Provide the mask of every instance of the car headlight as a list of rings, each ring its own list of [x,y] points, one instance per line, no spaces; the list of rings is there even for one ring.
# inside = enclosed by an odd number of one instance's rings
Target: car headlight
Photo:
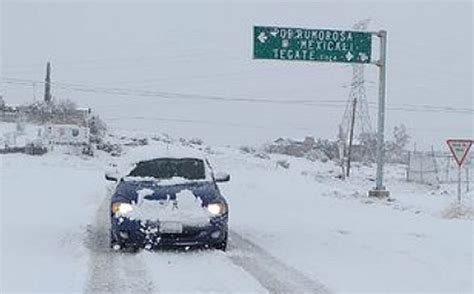
[[[127,214],[133,210],[133,206],[131,204],[127,203],[126,203],[117,202],[112,204],[112,213],[118,216],[122,216]]]
[[[213,215],[215,215],[215,216],[224,214],[227,212],[227,208],[226,204],[222,203],[212,203],[207,206],[207,210]]]

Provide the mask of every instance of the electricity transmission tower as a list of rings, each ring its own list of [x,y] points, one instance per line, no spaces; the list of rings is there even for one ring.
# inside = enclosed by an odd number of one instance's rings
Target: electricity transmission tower
[[[352,146],[354,138],[358,138],[361,134],[368,133],[372,133],[372,128],[369,114],[368,103],[366,97],[365,82],[364,71],[365,67],[361,64],[352,64],[353,74],[350,92],[342,120],[339,130],[339,139],[344,146],[344,154],[347,159],[346,175],[349,177]],[[353,29],[363,31],[367,30],[370,19],[365,19],[360,21],[353,26]]]

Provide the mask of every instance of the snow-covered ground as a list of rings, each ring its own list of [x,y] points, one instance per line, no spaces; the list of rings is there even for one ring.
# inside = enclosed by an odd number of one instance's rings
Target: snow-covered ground
[[[1,254],[0,293],[23,292],[108,292],[112,293],[197,292],[320,292],[430,292],[473,293],[472,193],[464,195],[464,207],[471,210],[470,216],[463,218],[446,218],[445,213],[455,202],[455,187],[448,186],[437,189],[405,182],[403,166],[389,165],[386,169],[386,184],[391,192],[391,201],[366,198],[366,193],[373,185],[373,167],[355,166],[351,178],[345,182],[335,178],[340,171],[333,162],[323,163],[277,155],[262,159],[230,147],[208,148],[208,156],[216,171],[230,172],[232,180],[220,186],[230,205],[230,244],[227,252],[212,251],[143,251],[136,254],[110,252],[108,248],[108,214],[107,183],[104,178],[104,172],[112,158],[101,152],[92,158],[69,155],[58,149],[41,157],[13,154],[1,155]],[[167,144],[151,140],[149,146],[129,148],[125,152],[144,152],[176,148],[196,150],[199,146],[182,147],[178,142]],[[276,161],[284,159],[290,163],[288,170],[277,166]]]
[[[274,256],[301,270],[310,277],[320,279],[336,291],[351,292],[386,292],[390,291],[403,292],[460,292],[472,290],[472,220],[448,220],[442,218],[443,211],[455,202],[454,191],[442,196],[428,188],[403,182],[403,170],[396,166],[387,166],[387,185],[392,193],[393,201],[368,199],[365,194],[374,184],[370,179],[373,170],[362,168],[354,170],[352,179],[344,183],[334,177],[338,170],[331,163],[325,164],[311,163],[304,160],[290,159],[290,170],[275,169],[275,161],[235,159],[218,161],[231,167],[234,181],[231,185],[222,187],[229,195],[234,214],[232,220],[234,230],[242,232],[251,240],[267,249]],[[472,192],[464,205],[472,208]]]

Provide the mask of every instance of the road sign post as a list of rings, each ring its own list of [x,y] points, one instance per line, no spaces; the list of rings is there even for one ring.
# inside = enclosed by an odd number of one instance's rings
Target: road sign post
[[[371,64],[379,66],[379,91],[377,137],[377,152],[376,187],[369,192],[369,196],[382,197],[387,197],[389,193],[383,184],[384,146],[385,106],[386,82],[386,56],[387,32],[383,30],[376,32],[346,31],[336,30],[257,26],[252,29],[254,34],[253,59],[304,61]],[[372,63],[372,35],[377,36],[380,40],[380,55],[378,62]]]
[[[376,34],[380,39],[380,53],[379,60],[375,63],[379,68],[379,95],[378,106],[377,129],[377,133],[376,160],[377,164],[376,177],[376,185],[375,189],[369,191],[369,196],[380,197],[389,197],[389,192],[383,184],[384,151],[384,136],[385,114],[386,76],[386,55],[387,35],[386,31],[382,30]]]
[[[457,199],[460,204],[461,201],[461,186],[462,182],[461,180],[462,170],[461,166],[458,166],[458,177],[457,194]]]
[[[447,144],[455,160],[458,165],[458,177],[457,196],[458,202],[461,202],[461,181],[462,169],[462,165],[473,143],[473,140],[465,139],[451,139],[447,140]]]

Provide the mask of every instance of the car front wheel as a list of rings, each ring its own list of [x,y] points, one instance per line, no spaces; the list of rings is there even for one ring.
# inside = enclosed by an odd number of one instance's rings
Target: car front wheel
[[[228,240],[228,233],[226,232],[224,239],[220,242],[212,245],[212,248],[219,250],[226,251],[227,244]]]

